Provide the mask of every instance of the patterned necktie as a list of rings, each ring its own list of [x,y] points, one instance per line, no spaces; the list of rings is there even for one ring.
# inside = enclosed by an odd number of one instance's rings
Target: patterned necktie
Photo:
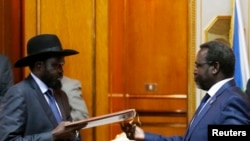
[[[58,110],[54,96],[53,96],[51,91],[49,89],[46,93],[45,91],[46,96],[47,96],[49,101],[49,105],[58,123],[60,123],[62,120],[61,116]]]

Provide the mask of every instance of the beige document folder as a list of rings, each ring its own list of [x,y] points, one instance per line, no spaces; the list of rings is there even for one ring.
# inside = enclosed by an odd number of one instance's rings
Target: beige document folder
[[[73,122],[67,125],[67,127],[81,127],[83,129],[99,126],[107,124],[109,124],[124,121],[128,120],[132,120],[136,115],[136,113],[135,109],[127,109],[129,110],[125,110],[112,113],[100,116],[94,117],[87,119],[82,120]]]

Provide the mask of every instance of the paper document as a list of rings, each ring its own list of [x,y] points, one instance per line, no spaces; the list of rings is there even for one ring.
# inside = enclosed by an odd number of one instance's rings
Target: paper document
[[[82,129],[84,129],[99,126],[107,124],[111,124],[112,123],[124,121],[133,119],[136,115],[136,113],[135,109],[127,109],[129,110],[125,110],[108,114],[100,116],[90,118],[78,121],[73,122],[67,125],[66,127],[81,126],[81,125],[83,126]]]

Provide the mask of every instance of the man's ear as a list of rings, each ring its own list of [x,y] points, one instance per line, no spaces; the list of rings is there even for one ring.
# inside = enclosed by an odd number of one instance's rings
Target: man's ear
[[[220,70],[220,63],[216,61],[217,62],[212,63],[213,69],[212,68],[212,73],[215,74],[219,72]]]

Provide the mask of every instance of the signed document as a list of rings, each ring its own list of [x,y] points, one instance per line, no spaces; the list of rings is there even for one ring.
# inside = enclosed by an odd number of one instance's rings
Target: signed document
[[[136,113],[135,109],[127,109],[129,110],[125,110],[108,114],[100,116],[90,118],[73,122],[67,125],[66,127],[81,127],[83,129],[99,126],[107,124],[109,124],[124,121],[128,120],[132,120],[136,115]]]

